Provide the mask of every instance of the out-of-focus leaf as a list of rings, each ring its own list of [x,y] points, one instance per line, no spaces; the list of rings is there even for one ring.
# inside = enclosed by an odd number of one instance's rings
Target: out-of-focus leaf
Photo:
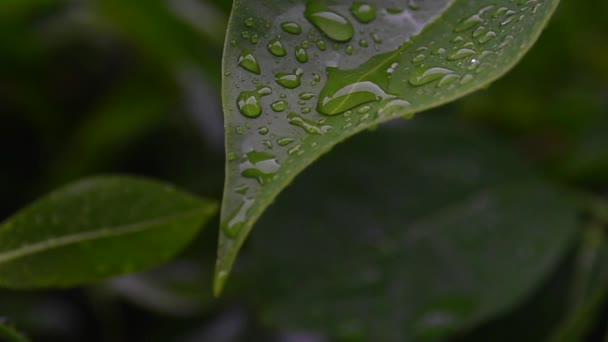
[[[281,327],[300,328],[322,331],[340,340],[357,341],[418,341],[433,340],[473,326],[517,305],[547,276],[575,236],[578,210],[565,194],[540,180],[502,145],[455,121],[432,116],[419,118],[403,129],[389,128],[367,134],[337,148],[331,157],[322,160],[288,190],[260,222],[261,229],[251,242],[242,273],[234,282],[241,290],[247,292],[262,309],[265,320]]]
[[[441,105],[489,85],[515,65],[535,42],[557,5],[558,0],[454,0],[410,1],[378,0],[366,2],[311,0],[271,1],[242,0],[234,2],[224,56],[224,73],[223,92],[226,128],[227,174],[222,214],[215,289],[220,292],[238,252],[258,218],[295,176],[342,140],[381,122]]]
[[[15,288],[61,287],[73,286],[97,281],[112,276],[138,271],[166,261],[182,249],[196,234],[217,209],[213,201],[198,198],[158,182],[130,177],[99,177],[76,182],[52,193],[11,217],[0,225],[0,286]]]
[[[26,336],[21,333],[12,326],[11,326],[6,323],[0,318],[0,341],[9,342],[27,342],[30,340]]]

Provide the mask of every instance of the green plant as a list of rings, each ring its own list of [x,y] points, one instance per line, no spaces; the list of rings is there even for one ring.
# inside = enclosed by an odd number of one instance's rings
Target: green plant
[[[120,80],[91,115],[78,124],[62,155],[55,159],[33,193],[100,171],[108,173],[121,153],[129,155],[129,145],[166,124],[166,114],[174,109],[173,97],[201,92],[201,78],[221,87],[225,127],[225,179],[218,234],[199,232],[217,213],[217,166],[220,161],[179,145],[164,156],[159,164],[175,164],[166,177],[205,197],[185,192],[165,183],[132,176],[89,177],[61,187],[0,223],[0,287],[24,290],[85,286],[102,322],[107,319],[108,293],[155,311],[187,316],[219,303],[209,297],[244,298],[255,305],[265,324],[286,329],[308,329],[344,341],[510,340],[581,340],[604,328],[599,321],[606,299],[606,204],[600,193],[606,179],[602,136],[585,133],[598,125],[605,104],[576,98],[589,107],[575,125],[563,117],[547,115],[544,127],[540,108],[528,116],[490,115],[513,104],[518,109],[545,107],[555,96],[524,82],[527,77],[537,80],[554,72],[546,58],[515,76],[520,81],[489,86],[513,68],[536,42],[557,7],[559,0],[381,0],[359,1],[302,0],[235,0],[225,30],[220,11],[228,9],[224,2],[176,2],[176,15],[161,1],[126,2],[98,0],[87,6],[112,26],[111,34],[123,35],[151,60],[116,79]],[[65,139],[61,131],[73,117],[50,130],[53,101],[42,97],[28,102],[22,115],[52,147]],[[18,45],[5,33],[8,60],[26,65],[13,82],[15,92],[32,87],[30,65],[38,65],[35,38],[26,35]],[[3,32],[21,27],[31,13],[72,5],[59,0],[0,4]],[[185,251],[188,260],[196,260],[196,276],[175,280],[171,272],[158,267]],[[547,323],[529,335],[503,332],[519,324],[514,317],[544,316]],[[560,278],[561,292],[535,293],[551,277]],[[256,224],[257,228],[233,277],[227,282],[238,254]],[[552,131],[558,131],[558,141],[572,142],[566,152],[551,153]],[[198,5],[210,16],[191,25],[184,20]],[[144,149],[171,146],[173,130]],[[18,341],[26,339],[0,323],[0,336]],[[512,140],[529,136],[535,137],[518,154]],[[226,30],[221,75],[216,57],[205,50],[219,52]],[[216,237],[218,242],[214,275],[208,262]],[[456,116],[460,107],[475,108],[467,121]],[[539,106],[526,97],[525,86],[538,92]],[[94,21],[88,34],[96,35],[106,27]],[[488,87],[453,106],[447,103]],[[132,278],[107,279],[146,270]],[[413,115],[439,106],[436,113]],[[600,60],[595,69],[607,70]],[[301,173],[292,188],[284,190]]]

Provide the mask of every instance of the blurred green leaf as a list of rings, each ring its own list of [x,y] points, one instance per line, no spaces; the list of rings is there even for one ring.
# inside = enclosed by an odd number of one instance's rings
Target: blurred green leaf
[[[9,342],[27,342],[30,340],[26,336],[22,334],[13,327],[4,322],[1,318],[0,320],[0,341]]]
[[[257,219],[294,177],[339,142],[361,131],[393,118],[408,115],[441,105],[487,86],[503,75],[519,61],[535,42],[557,5],[557,0],[529,1],[498,0],[456,1],[443,0],[412,2],[407,6],[391,1],[375,1],[371,4],[344,2],[329,6],[325,0],[269,1],[242,0],[235,2],[230,22],[224,57],[223,93],[226,123],[227,176],[221,219],[222,233],[220,237],[215,287],[216,294],[221,291],[237,255]]]
[[[99,177],[76,182],[54,192],[16,214],[0,225],[0,286],[14,288],[65,287],[98,281],[108,277],[138,271],[166,261],[178,252],[198,233],[202,226],[216,212],[216,204],[212,201],[195,197],[158,182],[130,177]]]
[[[323,159],[284,193],[260,222],[261,229],[253,238],[233,285],[235,293],[244,292],[261,308],[266,321],[278,327],[317,330],[343,341],[419,341],[434,340],[472,327],[520,304],[551,272],[576,235],[578,207],[565,194],[539,179],[511,152],[493,139],[457,121],[440,117],[427,116],[411,122],[404,129],[388,128],[360,136],[337,148],[330,158]]]

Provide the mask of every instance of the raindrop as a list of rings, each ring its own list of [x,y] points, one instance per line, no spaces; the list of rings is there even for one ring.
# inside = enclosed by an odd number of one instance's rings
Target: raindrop
[[[259,75],[261,72],[259,64],[256,59],[255,57],[251,52],[247,50],[243,50],[240,55],[238,61],[238,65],[247,70],[254,73]]]
[[[286,101],[282,100],[277,100],[279,101],[274,102],[271,104],[271,108],[276,112],[281,112],[287,109],[288,104]]]
[[[237,99],[237,103],[240,113],[245,116],[249,118],[255,118],[260,116],[262,112],[262,109],[260,101],[262,96],[271,95],[272,91],[269,87],[261,86],[256,89],[257,90],[241,92]]]
[[[301,63],[306,63],[308,60],[308,54],[306,50],[302,47],[300,46],[296,46],[295,51],[296,59]]]
[[[275,75],[275,81],[280,85],[286,88],[290,89],[294,89],[300,86],[301,82],[301,78],[303,74],[303,70],[299,68],[293,71],[293,73],[280,72]]]
[[[410,84],[414,86],[421,86],[443,78],[446,75],[455,73],[454,71],[445,68],[437,67],[433,67],[428,69],[424,69],[419,71],[409,79]]]
[[[305,17],[324,34],[331,39],[338,42],[345,42],[351,40],[354,32],[352,24],[343,16],[329,9],[322,0],[311,0],[307,2],[305,13]]]
[[[241,175],[248,178],[254,178],[262,185],[268,182],[273,174],[274,174],[279,170],[280,166],[275,156],[266,152],[251,151],[246,154],[246,160],[240,165]]]
[[[268,46],[268,50],[274,55],[278,57],[282,57],[286,55],[288,53],[287,52],[280,40],[280,36],[277,36],[269,42]]]
[[[364,23],[368,23],[376,19],[376,7],[370,4],[362,2],[354,2],[351,8],[351,13],[359,22]]]
[[[285,22],[281,24],[281,28],[286,32],[292,34],[297,35],[301,34],[302,30],[299,24],[298,24],[294,22]]]
[[[290,124],[303,128],[307,133],[321,135],[327,133],[331,128],[331,126],[319,124],[311,120],[307,120],[292,112],[288,114],[288,119]]]

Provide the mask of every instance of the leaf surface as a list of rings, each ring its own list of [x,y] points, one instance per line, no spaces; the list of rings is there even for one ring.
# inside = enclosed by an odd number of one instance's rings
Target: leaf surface
[[[0,286],[16,288],[63,287],[95,282],[109,277],[145,269],[165,261],[181,250],[199,231],[206,221],[212,217],[217,209],[213,201],[198,198],[162,183],[133,177],[99,177],[88,179],[71,184],[52,193],[0,224]]]
[[[455,120],[427,115],[409,123],[403,129],[391,127],[358,136],[335,149],[331,158],[322,159],[280,196],[278,202],[260,220],[261,229],[253,236],[233,282],[227,288],[246,293],[262,311],[262,316],[267,323],[280,328],[321,332],[338,341],[420,341],[437,340],[467,329],[507,311],[522,303],[552,271],[579,235],[578,208],[568,195],[541,180],[502,144]],[[380,170],[377,165],[391,165]]]
[[[257,219],[296,175],[339,142],[361,131],[393,118],[405,116],[443,104],[486,86],[507,72],[534,43],[557,5],[558,0],[425,0],[397,1],[381,0],[362,2],[309,0],[274,1],[241,0],[234,2],[225,48],[223,91],[227,154],[226,175],[215,286],[216,294],[221,291],[238,252]]]

